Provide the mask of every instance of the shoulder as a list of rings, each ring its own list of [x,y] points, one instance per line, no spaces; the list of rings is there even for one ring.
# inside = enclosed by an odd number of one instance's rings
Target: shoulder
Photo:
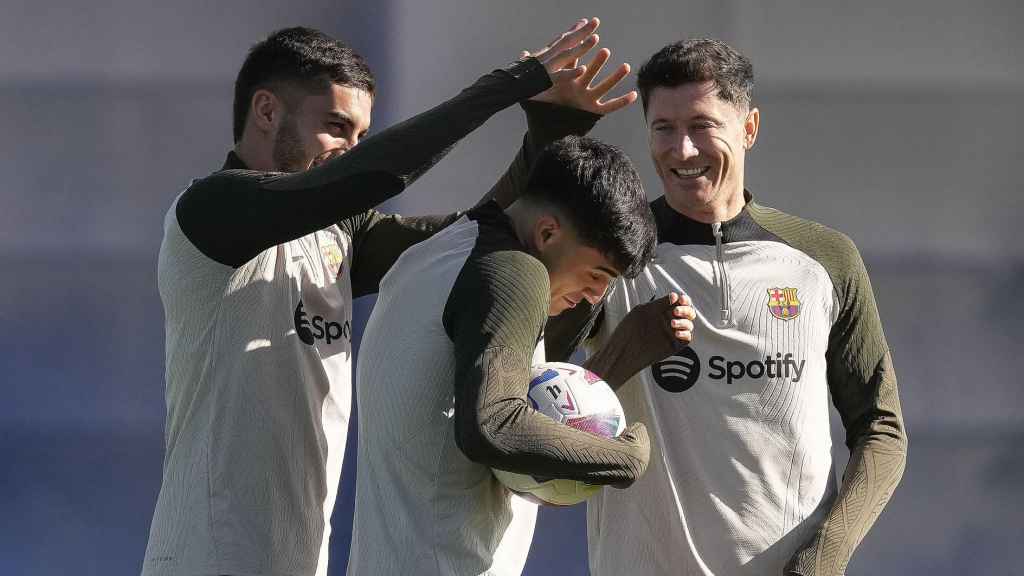
[[[203,178],[196,178],[185,191],[185,195],[222,191],[246,183],[259,182],[275,174],[242,169],[227,169],[217,171]]]
[[[181,195],[177,201],[175,212],[184,229],[189,230],[192,222],[206,223],[211,218],[218,219],[241,209],[238,193],[251,193],[267,173],[236,169],[229,169],[215,172],[203,178],[195,179]]]
[[[751,202],[747,209],[753,220],[784,243],[804,253],[822,265],[838,286],[848,280],[851,274],[859,275],[863,265],[860,254],[853,240],[843,233],[817,222],[792,215],[770,207]]]
[[[489,341],[492,345],[502,343],[532,349],[547,317],[550,294],[548,273],[542,262],[519,249],[476,250],[469,257],[459,274],[445,304],[441,322],[452,341],[468,338],[481,345]]]
[[[518,248],[504,247],[493,249],[479,245],[470,255],[460,276],[470,280],[486,293],[494,295],[505,294],[525,295],[530,294],[546,299],[549,288],[549,279],[546,268],[540,260]]]

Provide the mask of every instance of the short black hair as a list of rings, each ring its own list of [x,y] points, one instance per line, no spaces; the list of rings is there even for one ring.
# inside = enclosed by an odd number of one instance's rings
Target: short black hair
[[[626,278],[634,278],[653,257],[656,245],[655,221],[639,176],[629,158],[618,148],[591,138],[570,136],[551,143],[536,157],[523,194],[524,199],[552,206],[569,220],[583,244],[594,248],[603,253]]]
[[[749,107],[754,83],[753,68],[749,59],[727,44],[719,40],[707,38],[696,38],[669,44],[658,51],[642,66],[638,74],[637,83],[645,113],[647,109],[650,92],[657,87],[671,88],[688,83],[710,81],[715,84],[720,99],[742,108]]]
[[[274,89],[287,85],[299,87],[309,93],[326,91],[332,83],[364,90],[372,96],[375,89],[375,79],[363,57],[343,43],[317,30],[304,27],[293,27],[277,31],[252,47],[236,78],[234,97],[233,135],[236,143],[241,139],[253,94],[260,89]]]

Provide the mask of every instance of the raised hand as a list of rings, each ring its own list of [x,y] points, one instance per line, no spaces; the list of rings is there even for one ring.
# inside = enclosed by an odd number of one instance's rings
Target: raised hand
[[[606,100],[602,100],[630,71],[629,63],[622,63],[610,74],[595,84],[591,84],[611,56],[611,51],[605,48],[598,51],[587,65],[579,65],[579,58],[595,46],[600,38],[592,32],[601,24],[598,18],[582,20],[542,50],[533,53],[523,52],[521,57],[534,56],[546,66],[554,86],[532,98],[532,99],[576,108],[597,114],[607,114],[623,108],[636,100],[637,91],[631,91],[623,95]],[[561,63],[561,68],[553,68]]]
[[[557,83],[565,77],[576,78],[582,75],[585,70],[575,65],[578,59],[597,45],[599,38],[594,32],[600,24],[599,18],[580,19],[568,30],[564,32],[543,48],[534,52],[524,51],[520,54],[520,59],[531,56],[537,58],[546,69],[553,83]]]

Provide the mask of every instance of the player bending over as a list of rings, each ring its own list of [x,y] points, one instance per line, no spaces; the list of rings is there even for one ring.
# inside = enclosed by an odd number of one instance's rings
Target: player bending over
[[[650,450],[645,426],[635,422],[618,438],[606,439],[561,425],[533,410],[526,399],[531,365],[544,360],[543,328],[548,317],[584,301],[596,303],[614,277],[634,277],[653,256],[656,227],[638,176],[627,157],[614,147],[586,138],[570,137],[552,144],[538,156],[521,198],[504,211],[493,203],[474,209],[437,235],[405,252],[382,282],[379,298],[364,334],[356,386],[360,411],[356,507],[348,574],[353,575],[517,575],[523,569],[533,532],[536,507],[506,490],[491,473],[491,468],[626,487],[643,474]],[[667,356],[689,340],[693,310],[668,296],[638,307],[619,335],[586,365],[615,386],[640,369]],[[644,339],[636,339],[636,326],[650,330]]]

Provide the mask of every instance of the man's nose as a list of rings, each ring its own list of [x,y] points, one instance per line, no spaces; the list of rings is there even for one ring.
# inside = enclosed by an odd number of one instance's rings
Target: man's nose
[[[688,160],[697,156],[699,152],[692,139],[688,134],[684,133],[678,140],[675,152],[682,160]]]

